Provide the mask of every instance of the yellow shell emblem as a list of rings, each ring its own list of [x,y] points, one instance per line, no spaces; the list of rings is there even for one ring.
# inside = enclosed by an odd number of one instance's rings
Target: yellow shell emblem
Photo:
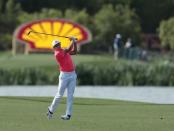
[[[58,35],[63,36],[68,36],[66,37],[72,36],[76,37],[78,39],[77,44],[82,44],[91,41],[91,34],[88,29],[76,23],[71,22],[71,21],[60,19],[46,19],[44,20],[34,21],[23,25],[18,28],[17,31],[16,36],[18,40],[29,44],[31,49],[52,49],[52,48],[51,44],[53,40],[58,40],[61,42],[61,46],[66,49],[69,45],[70,41],[69,39],[55,36],[46,35],[34,33],[32,33],[29,35],[28,36],[28,32],[32,31],[36,32],[40,32],[48,34]]]

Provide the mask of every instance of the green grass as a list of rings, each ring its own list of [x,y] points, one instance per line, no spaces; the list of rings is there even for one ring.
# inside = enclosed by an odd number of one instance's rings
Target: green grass
[[[56,62],[55,62],[53,57],[50,56],[52,55],[44,54],[46,55],[40,54],[36,54],[38,55],[27,55],[29,56],[23,55],[11,56],[5,55],[7,56],[1,56],[0,58],[0,62],[3,64],[0,64],[0,68],[11,69],[27,68],[30,67],[34,68],[37,67],[52,67],[56,66]]]
[[[88,99],[84,99],[76,98],[74,104],[74,111],[72,119],[69,121],[63,121],[59,119],[59,116],[64,113],[65,107],[65,98],[62,102],[54,115],[53,119],[49,121],[45,115],[48,106],[53,98],[43,98],[21,97],[0,97],[0,131],[173,131],[174,127],[174,105],[161,105],[151,104],[139,103],[120,101],[106,100]]]
[[[54,57],[53,54],[37,54],[23,55],[19,55],[13,56],[9,53],[7,52],[3,52],[5,53],[0,53],[0,68],[7,69],[13,69],[30,68],[39,68],[44,69],[50,71],[54,71],[57,69],[57,65]],[[87,63],[94,64],[100,64],[113,63],[117,61],[114,61],[113,56],[103,55],[102,56],[98,55],[82,55],[78,54],[80,55],[73,56],[73,59],[76,65],[79,64],[83,63],[83,64]]]
[[[12,56],[10,52],[0,52],[0,68],[11,69],[28,68],[28,67],[35,68],[40,67],[38,68],[53,69],[51,68],[56,69],[57,67],[57,65],[54,57],[53,54],[33,54],[27,55],[19,54],[15,56]],[[127,61],[120,59],[115,61],[113,55],[105,55],[107,54],[99,55],[83,55],[79,54],[72,57],[76,65],[81,64],[101,64],[106,65],[111,63],[113,64],[119,62],[125,62]],[[129,61],[132,62],[132,61],[133,60]]]

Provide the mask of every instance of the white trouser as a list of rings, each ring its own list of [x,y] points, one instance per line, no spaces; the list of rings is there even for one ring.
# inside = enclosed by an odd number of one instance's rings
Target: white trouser
[[[71,115],[72,113],[73,97],[74,92],[76,84],[76,79],[77,77],[75,71],[71,72],[60,72],[59,79],[59,83],[58,90],[53,100],[51,106],[50,104],[49,110],[52,112],[54,112],[58,106],[60,102],[61,97],[63,96],[66,88],[67,88],[67,100],[66,115]]]

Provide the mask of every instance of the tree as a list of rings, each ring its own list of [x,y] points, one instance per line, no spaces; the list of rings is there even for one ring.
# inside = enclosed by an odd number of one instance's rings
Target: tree
[[[88,13],[87,13],[85,9],[79,11],[71,9],[67,9],[64,14],[64,18],[70,19],[76,22],[84,25],[89,27],[90,26],[89,22],[90,23],[91,18]]]
[[[0,13],[1,13],[3,5],[3,1],[1,0],[0,1]]]
[[[51,18],[62,18],[62,12],[58,10],[54,9],[50,9],[44,8],[39,12],[35,12],[31,14],[32,13],[29,13],[22,11],[18,17],[18,19],[21,24],[27,22],[40,19]]]
[[[15,3],[15,1],[13,0],[3,1],[1,0],[0,5],[0,32],[1,30],[0,35],[0,50],[6,50],[11,48],[11,44],[12,34],[14,30],[18,23],[17,18],[18,13],[21,11],[20,4]]]
[[[170,19],[162,21],[160,24],[159,29],[159,35],[161,42],[162,45],[164,46],[168,46],[172,49],[174,49],[174,17],[171,17]]]
[[[141,30],[140,24],[137,16],[134,11],[135,10],[130,9],[129,6],[118,5],[114,7],[110,4],[102,7],[102,8],[95,16],[95,24],[97,31],[96,38],[98,41],[100,48],[103,48],[108,49],[110,45],[111,46],[112,46],[114,37],[115,37],[115,34],[118,33],[122,34],[123,38],[124,39],[128,39],[126,38],[131,37],[135,43],[136,42],[138,41]]]
[[[6,4],[5,10],[5,14],[4,18],[5,16],[4,23],[7,23],[9,28],[10,25],[11,29],[14,29],[18,22],[17,19],[16,15],[17,16],[21,10],[20,4],[17,3],[17,4],[13,1],[15,0],[8,0]]]
[[[2,10],[3,2],[4,1],[0,0],[0,21],[2,19]],[[2,22],[0,22],[0,23],[1,23]]]
[[[156,29],[159,25],[161,20],[170,18],[170,17],[174,15],[174,9],[173,11],[174,5],[174,0],[131,0],[131,7],[135,8],[137,13],[141,19],[141,25],[143,29],[143,32],[150,33],[156,33]]]
[[[40,10],[45,7],[50,8],[60,9],[58,10],[64,11],[68,8],[79,10],[86,9],[87,13],[91,15],[95,14],[97,12],[101,9],[103,5],[108,4],[116,5],[120,4],[125,5],[129,5],[130,7],[135,9],[136,15],[137,13],[141,20],[141,24],[143,31],[143,32],[150,33],[155,33],[157,27],[158,27],[161,20],[170,18],[171,17],[174,15],[174,9],[173,11],[174,5],[174,0],[87,0],[89,1],[85,0],[18,0],[21,4],[23,9],[26,11],[32,13],[30,12],[40,11]],[[33,5],[34,3],[34,7]]]

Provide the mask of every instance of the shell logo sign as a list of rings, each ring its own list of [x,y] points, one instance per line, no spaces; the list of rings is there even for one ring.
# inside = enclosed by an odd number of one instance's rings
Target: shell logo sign
[[[91,41],[91,34],[88,29],[81,25],[70,21],[69,20],[57,19],[43,19],[45,20],[40,20],[31,22],[20,26],[15,32],[14,38],[15,37],[17,41],[24,43],[29,45],[30,50],[39,49],[52,49],[52,48],[51,44],[53,40],[59,40],[61,43],[62,48],[65,48],[69,46],[70,42],[70,40],[66,38],[55,36],[41,34],[37,33],[33,33],[31,32],[29,36],[28,33],[28,32],[32,31],[35,32],[39,32],[49,34],[64,36],[68,36],[66,37],[72,36],[76,37],[78,39],[77,44],[80,45]]]

